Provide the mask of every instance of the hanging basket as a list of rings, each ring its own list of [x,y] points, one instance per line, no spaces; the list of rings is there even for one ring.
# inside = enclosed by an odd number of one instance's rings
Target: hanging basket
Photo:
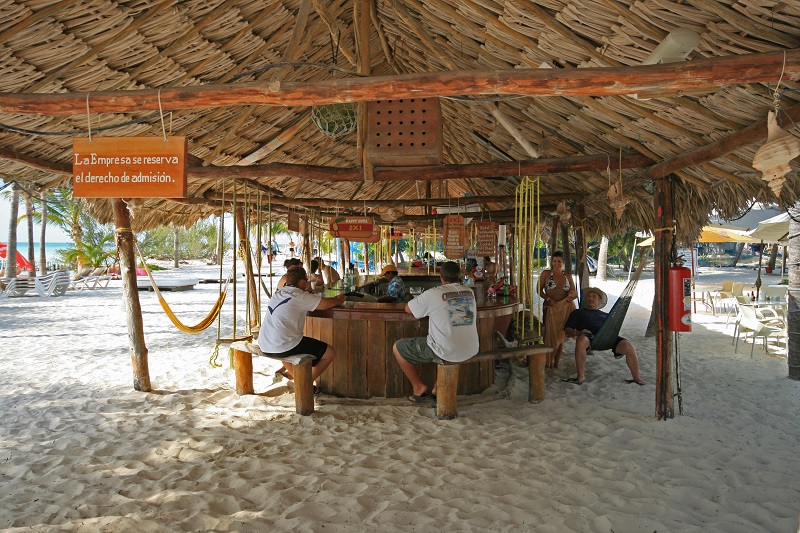
[[[357,124],[356,117],[356,104],[350,103],[337,103],[312,107],[312,120],[319,130],[327,136],[335,138],[350,133],[355,129]]]

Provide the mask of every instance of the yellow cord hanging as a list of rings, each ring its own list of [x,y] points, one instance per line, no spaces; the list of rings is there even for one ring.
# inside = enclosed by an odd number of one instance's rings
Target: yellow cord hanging
[[[193,326],[188,326],[182,323],[173,312],[163,297],[148,267],[141,251],[137,243],[135,243],[136,248],[145,270],[150,280],[161,306],[165,313],[172,322],[180,331],[190,334],[196,334],[202,332],[212,324],[219,314],[221,310],[227,294],[228,285],[230,278],[225,282],[224,288],[220,293],[217,300],[208,315],[197,324]]]

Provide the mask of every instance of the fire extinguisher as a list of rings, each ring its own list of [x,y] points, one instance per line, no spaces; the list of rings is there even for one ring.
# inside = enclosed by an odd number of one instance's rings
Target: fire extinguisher
[[[691,305],[692,301],[691,272],[689,268],[681,266],[674,266],[669,269],[668,283],[669,289],[669,330],[679,332],[687,332],[692,330],[691,325]]]

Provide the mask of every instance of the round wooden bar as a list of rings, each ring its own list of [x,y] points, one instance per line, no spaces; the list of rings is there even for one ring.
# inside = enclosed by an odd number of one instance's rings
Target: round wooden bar
[[[393,343],[403,337],[428,336],[428,319],[418,320],[404,311],[405,304],[392,304],[357,302],[347,302],[341,307],[309,313],[305,323],[305,334],[334,346],[337,356],[319,380],[322,392],[341,397],[357,398],[386,397],[391,398],[409,396],[412,391],[392,353]],[[476,299],[478,309],[477,322],[481,350],[491,350],[494,345],[494,332],[498,325],[508,324],[520,306],[514,297],[498,297],[496,302],[489,302],[478,288]],[[494,361],[460,365],[457,394],[478,394],[494,383]],[[436,381],[436,365],[418,365],[422,379],[431,387]]]

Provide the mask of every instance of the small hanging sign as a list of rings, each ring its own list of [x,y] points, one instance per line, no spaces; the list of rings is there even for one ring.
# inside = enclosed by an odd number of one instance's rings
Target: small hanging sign
[[[491,221],[484,221],[480,222],[475,222],[477,251],[478,255],[494,257],[497,244],[497,238],[496,223]]]
[[[298,213],[288,212],[287,229],[293,232],[300,232],[300,217]]]
[[[466,245],[466,235],[464,218],[460,215],[447,215],[443,220],[443,242],[444,254],[447,259],[452,259],[462,258]]]
[[[91,141],[87,138],[73,138],[73,196],[80,198],[185,198],[187,193],[187,137],[146,137],[94,137]]]
[[[374,225],[372,217],[338,217],[330,221],[330,232],[331,236],[339,238],[345,238],[359,241],[366,238],[371,238],[373,235],[373,227]]]

